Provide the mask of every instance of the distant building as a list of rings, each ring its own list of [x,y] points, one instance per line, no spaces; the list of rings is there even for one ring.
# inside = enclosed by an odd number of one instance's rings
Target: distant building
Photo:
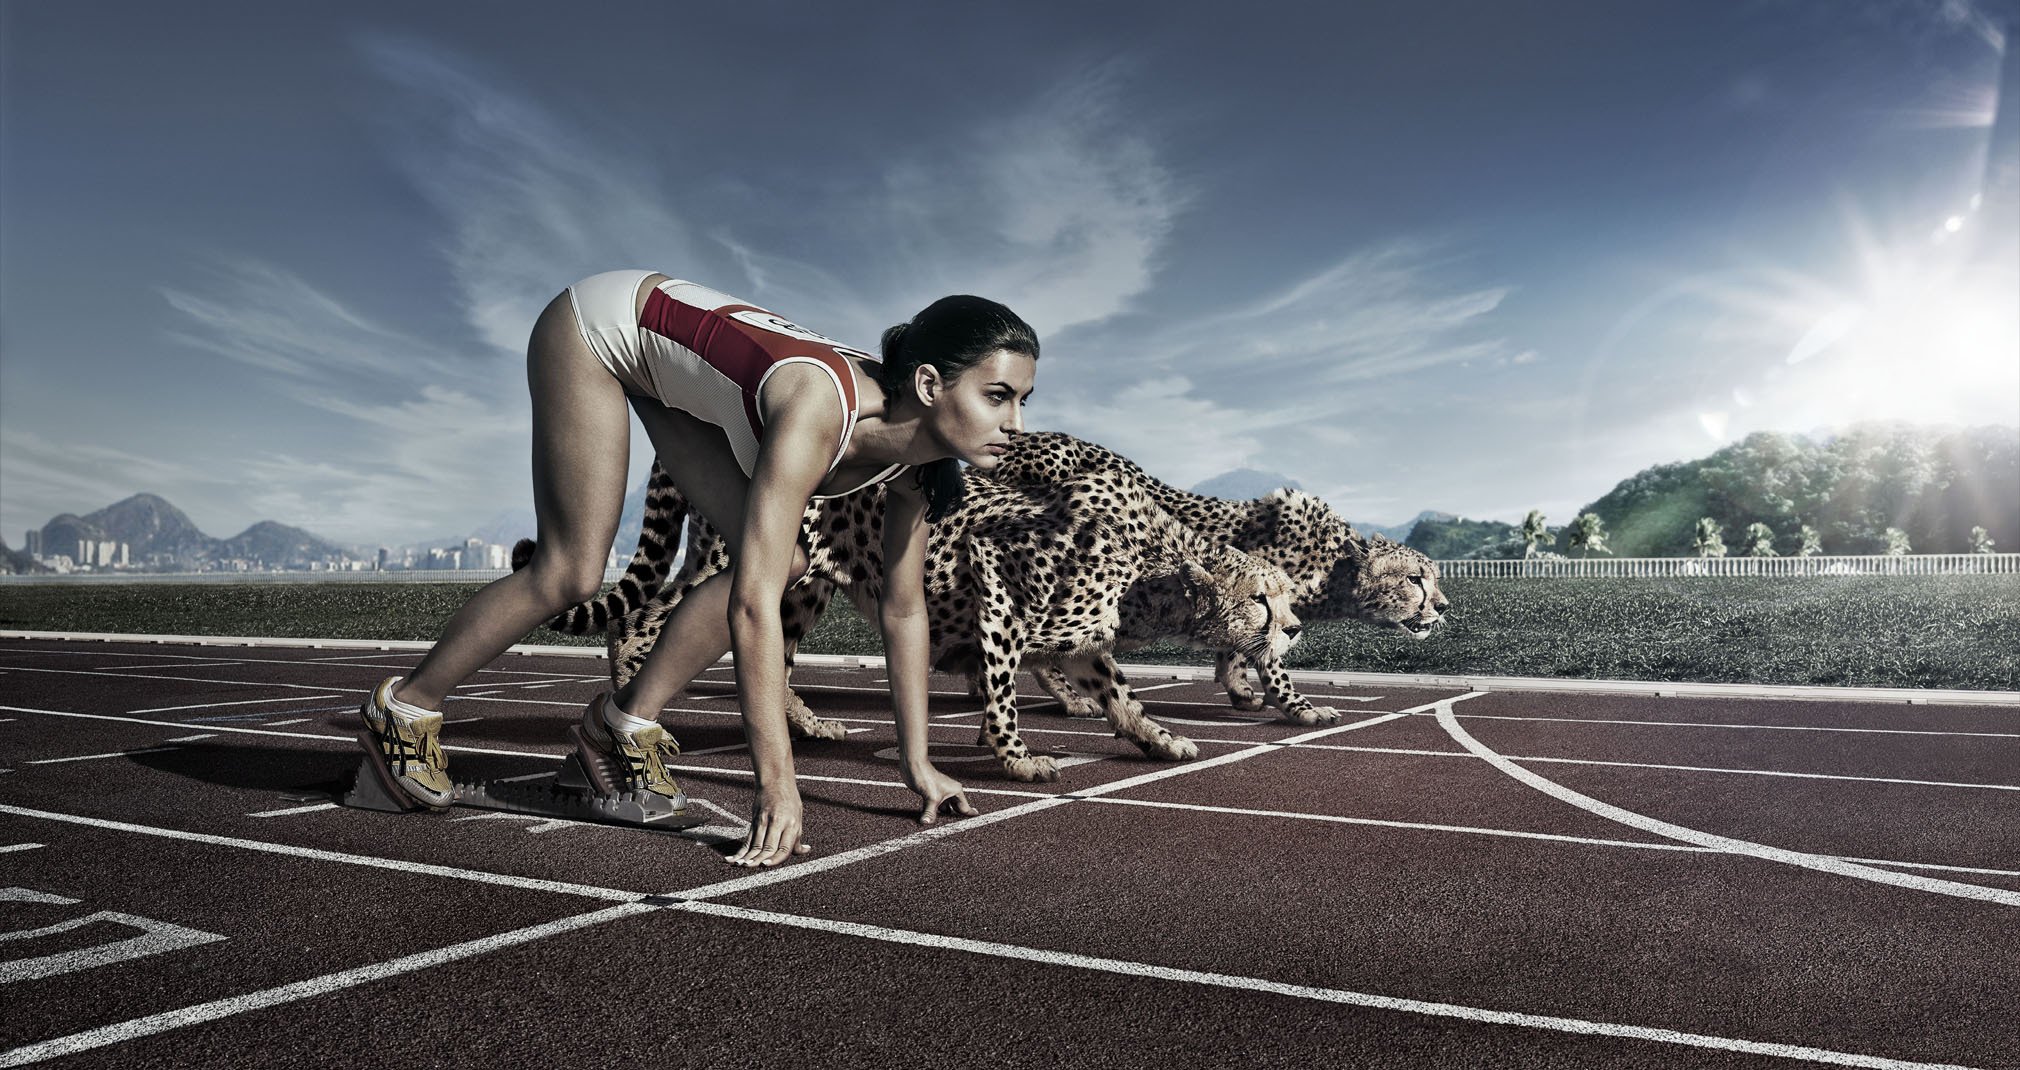
[[[503,570],[509,568],[510,562],[510,556],[508,548],[499,544],[489,544],[485,547],[483,567],[492,570]]]
[[[42,554],[42,532],[38,529],[27,529],[25,537],[25,548],[27,553],[39,560]]]

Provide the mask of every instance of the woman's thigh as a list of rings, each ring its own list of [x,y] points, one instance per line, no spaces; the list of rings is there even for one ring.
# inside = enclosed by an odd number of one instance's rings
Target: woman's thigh
[[[629,458],[629,416],[622,386],[581,338],[569,296],[565,291],[546,307],[537,321],[528,346],[527,371],[533,418],[533,483],[540,549],[563,560],[594,558],[599,570],[614,538],[623,503]]]
[[[740,555],[746,503],[750,485],[722,429],[680,410],[661,405],[649,399],[634,399],[634,408],[654,446],[657,459],[680,492],[725,539],[733,558]]]

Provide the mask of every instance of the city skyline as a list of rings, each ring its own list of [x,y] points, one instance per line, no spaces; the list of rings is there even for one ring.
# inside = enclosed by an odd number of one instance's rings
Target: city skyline
[[[1758,429],[1800,433],[1870,419],[2020,425],[2020,159],[2005,9],[1955,0],[1785,3],[1367,5],[1236,23],[1181,9],[883,6],[847,13],[775,3],[733,13],[605,3],[568,26],[537,5],[346,5],[318,10],[203,2],[209,19],[134,3],[6,6],[0,183],[0,532],[148,491],[175,501],[204,530],[237,531],[266,518],[342,543],[399,543],[470,530],[528,505],[524,335],[546,298],[581,275],[634,265],[698,279],[862,347],[941,292],[983,292],[1021,311],[1046,343],[1028,424],[1103,441],[1180,487],[1243,467],[1284,474],[1358,521],[1393,525],[1426,508],[1508,522],[1537,507],[1560,519],[1646,466],[1701,457]],[[588,60],[617,25],[640,41],[708,41],[649,62]],[[633,432],[634,486],[650,458]]]

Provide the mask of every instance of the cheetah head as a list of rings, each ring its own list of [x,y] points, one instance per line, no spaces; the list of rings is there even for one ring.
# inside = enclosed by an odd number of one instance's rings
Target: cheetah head
[[[1424,639],[1443,618],[1450,605],[1441,592],[1436,564],[1420,552],[1377,535],[1362,543],[1350,540],[1329,581],[1324,604],[1317,610],[1321,616],[1351,617],[1379,627],[1395,628],[1415,639]]]
[[[1193,641],[1206,648],[1235,651],[1254,662],[1279,660],[1295,642],[1301,630],[1301,622],[1292,609],[1294,583],[1283,570],[1231,547],[1224,547],[1199,562],[1188,561],[1184,566],[1193,597],[1194,613]]]

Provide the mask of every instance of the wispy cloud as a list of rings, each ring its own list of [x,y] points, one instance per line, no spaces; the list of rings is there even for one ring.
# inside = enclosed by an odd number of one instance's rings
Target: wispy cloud
[[[448,224],[441,251],[463,311],[476,337],[502,350],[522,351],[530,324],[553,294],[575,279],[613,268],[687,265],[698,262],[697,242],[684,216],[668,203],[674,192],[667,180],[636,163],[639,154],[595,137],[596,123],[570,123],[518,95],[504,91],[453,53],[410,38],[370,37],[360,43],[373,68],[410,93],[392,133],[396,161]]]

